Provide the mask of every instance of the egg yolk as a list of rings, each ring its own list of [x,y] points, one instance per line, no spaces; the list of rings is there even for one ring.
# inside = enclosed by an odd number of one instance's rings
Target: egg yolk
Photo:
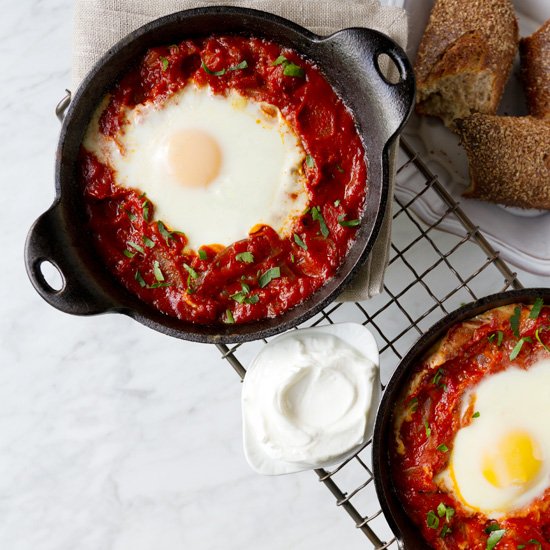
[[[206,187],[215,180],[219,173],[221,167],[222,157],[221,149],[217,141],[209,133],[196,129],[188,129],[174,134],[167,140],[166,158],[170,174],[182,185],[188,187]]]
[[[512,485],[519,486],[526,486],[537,477],[542,465],[542,458],[536,444],[528,434],[519,431],[509,433],[502,437],[494,449],[483,456],[482,472],[485,479],[494,486],[500,488],[508,487]]]

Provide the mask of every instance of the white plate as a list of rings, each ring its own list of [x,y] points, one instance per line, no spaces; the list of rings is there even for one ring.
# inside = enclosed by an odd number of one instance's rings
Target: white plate
[[[505,260],[529,272],[540,275],[550,275],[550,213],[546,211],[513,209],[462,197],[462,193],[468,184],[468,166],[466,154],[458,142],[458,138],[443,125],[438,119],[413,115],[403,134],[419,153],[439,179],[470,218],[480,229]],[[550,2],[546,0],[515,0],[515,4],[521,36],[528,36],[550,17]],[[410,32],[408,53],[413,60],[434,0],[405,0],[405,7],[409,15]],[[521,115],[526,113],[526,107],[518,76],[519,58],[517,55],[511,77],[506,88],[499,112],[505,114]],[[446,208],[441,201],[433,201],[434,193],[426,193],[409,207],[424,221],[430,224],[441,218]],[[413,178],[405,182],[401,181],[396,184],[396,196],[405,201],[410,200],[419,192],[419,181]],[[437,227],[458,235],[464,235],[463,226],[452,215],[444,218]]]

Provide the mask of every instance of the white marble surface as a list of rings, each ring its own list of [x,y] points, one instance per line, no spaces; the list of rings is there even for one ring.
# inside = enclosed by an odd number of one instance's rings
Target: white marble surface
[[[53,162],[59,126],[52,109],[69,83],[72,0],[4,2],[0,19],[0,122],[1,136],[0,159],[3,196],[0,237],[3,259],[0,274],[0,497],[0,548],[12,550],[172,550],[190,548],[199,550],[260,548],[265,550],[296,549],[365,548],[369,546],[344,512],[336,509],[332,496],[308,472],[282,478],[262,478],[247,468],[241,449],[239,380],[215,348],[169,339],[121,316],[80,318],[62,314],[41,301],[26,278],[22,258],[24,238],[32,221],[49,206],[54,194]],[[529,285],[544,285],[543,279],[526,275],[522,279]]]

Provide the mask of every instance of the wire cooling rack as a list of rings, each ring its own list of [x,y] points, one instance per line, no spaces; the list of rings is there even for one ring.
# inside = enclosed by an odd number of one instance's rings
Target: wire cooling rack
[[[376,337],[380,350],[381,380],[383,389],[403,356],[424,331],[442,317],[462,304],[492,293],[510,288],[523,288],[519,280],[449,194],[436,176],[406,141],[401,139],[398,159],[397,181],[413,182],[417,193],[413,198],[406,201],[394,198],[391,252],[383,293],[365,302],[357,303],[333,303],[303,326],[313,326],[348,321],[358,322],[368,327]],[[318,469],[314,471],[336,500],[336,504],[347,512],[375,549],[401,548],[400,542],[393,535],[382,514],[374,487],[371,465],[371,441],[356,454],[332,470]],[[245,367],[259,350],[265,341],[230,346],[219,344],[218,349],[242,379],[246,373]],[[412,212],[411,205],[423,195],[425,199],[444,206],[444,214],[431,225],[424,224]],[[462,235],[458,236],[438,231],[441,221],[453,215],[461,224],[464,230]]]

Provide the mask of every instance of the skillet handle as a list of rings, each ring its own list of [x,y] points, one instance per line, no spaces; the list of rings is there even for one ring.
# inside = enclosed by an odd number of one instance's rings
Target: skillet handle
[[[61,123],[64,121],[65,113],[71,102],[72,96],[72,92],[66,88],[65,95],[58,103],[55,109],[56,116]]]
[[[86,274],[86,269],[77,253],[76,246],[71,242],[65,229],[65,225],[59,203],[55,202],[52,207],[40,216],[31,227],[25,245],[25,262],[27,273],[33,286],[43,299],[54,307],[64,312],[77,315],[89,315],[103,313],[114,310],[114,305],[112,301]],[[41,268],[44,263],[50,263],[58,270],[62,280],[61,288],[57,289],[52,287],[45,278]]]
[[[358,89],[367,89],[368,95],[362,99],[371,103],[373,116],[378,116],[379,120],[377,126],[383,134],[379,136],[387,143],[392,141],[405,125],[412,111],[415,100],[415,80],[413,68],[404,50],[390,38],[384,34],[369,28],[356,27],[344,29],[322,40],[327,46],[339,52],[339,61],[346,64],[348,76],[356,80]],[[397,81],[393,83],[387,79],[381,67],[385,56],[389,57],[395,66],[399,76]],[[348,81],[346,87],[355,85],[353,81]]]
[[[404,127],[413,109],[415,102],[415,79],[412,65],[403,49],[386,35],[377,33],[376,46],[372,54],[373,64],[381,83],[380,92],[386,108],[389,112],[391,124],[388,129],[391,139]],[[395,64],[395,68],[398,73],[397,80],[393,83],[387,79],[381,66],[381,57],[384,53]],[[394,66],[389,71],[395,73]]]

